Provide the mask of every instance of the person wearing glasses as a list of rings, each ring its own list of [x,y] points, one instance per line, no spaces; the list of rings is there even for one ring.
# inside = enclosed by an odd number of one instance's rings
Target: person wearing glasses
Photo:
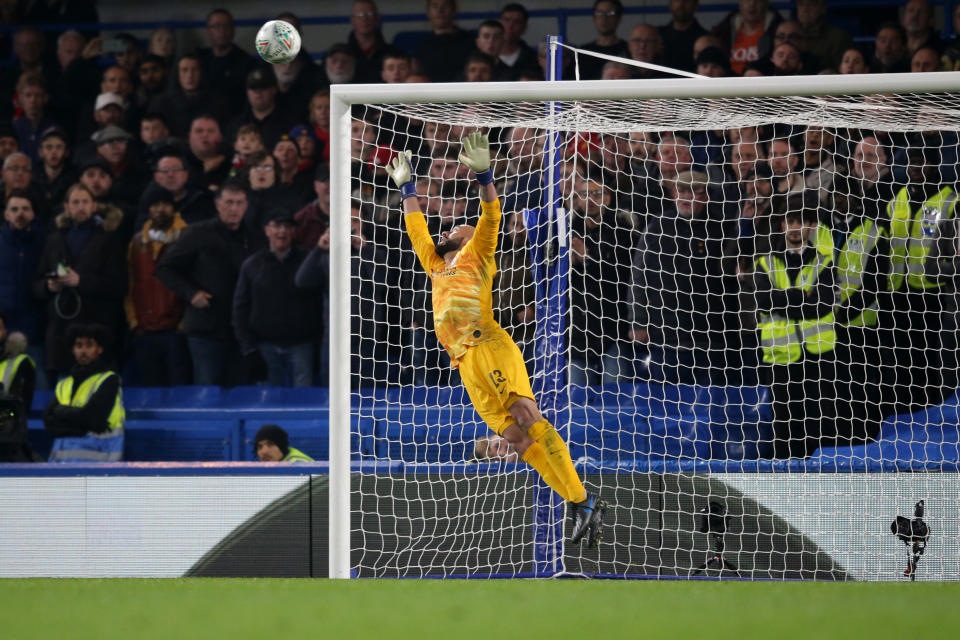
[[[141,229],[149,217],[150,202],[154,201],[154,196],[158,193],[166,192],[170,195],[176,212],[183,217],[184,222],[190,224],[214,217],[216,211],[214,205],[212,193],[208,190],[196,188],[189,181],[190,176],[185,160],[181,154],[171,149],[164,152],[156,161],[153,168],[153,180],[148,184],[139,201],[135,229]]]
[[[589,51],[621,57],[630,57],[628,43],[617,35],[617,30],[623,14],[623,6],[620,0],[595,0],[593,7],[593,21],[596,32],[596,38],[591,42],[581,45],[580,48]],[[579,58],[580,79],[588,80],[601,78],[603,66],[607,60],[582,54]]]

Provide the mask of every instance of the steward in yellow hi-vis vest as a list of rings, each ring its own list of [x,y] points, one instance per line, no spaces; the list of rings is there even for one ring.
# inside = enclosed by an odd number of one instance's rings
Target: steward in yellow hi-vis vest
[[[837,339],[837,366],[838,378],[848,383],[838,390],[839,398],[837,427],[841,439],[838,444],[862,444],[876,437],[885,414],[883,402],[881,367],[883,362],[880,320],[881,307],[889,307],[888,279],[890,272],[890,253],[888,220],[876,218],[885,204],[868,200],[859,181],[840,176],[834,182],[827,216],[834,245],[837,291],[834,316]]]
[[[26,337],[20,332],[7,333],[6,318],[0,310],[0,462],[34,462],[34,456],[27,437],[27,414],[32,404],[35,385],[36,374],[34,361],[25,352],[27,345]]]
[[[804,196],[796,195],[778,202],[773,231],[773,251],[756,259],[754,277],[758,329],[763,362],[767,365],[765,377],[770,386],[773,415],[773,454],[775,458],[806,457],[821,445],[821,438],[833,439],[835,433],[836,377],[834,364],[836,343],[833,308],[835,298],[834,249],[829,231],[817,224],[816,209],[804,206]]]
[[[486,135],[476,131],[463,139],[459,160],[473,171],[479,184],[481,215],[475,226],[462,224],[442,233],[440,244],[434,244],[420,206],[410,165],[410,152],[399,153],[390,163],[389,172],[392,180],[400,189],[407,233],[421,265],[431,279],[435,333],[456,367],[477,412],[493,431],[505,438],[524,461],[534,467],[549,486],[570,503],[573,526],[571,541],[577,544],[586,537],[589,547],[597,547],[603,533],[603,514],[608,507],[597,495],[587,493],[572,462],[567,445],[552,424],[542,416],[535,400],[521,352],[512,339],[493,318],[492,288],[496,265],[495,257],[501,216],[501,209],[492,174],[489,141]]]
[[[260,462],[311,462],[315,460],[301,451],[289,445],[289,435],[282,427],[272,424],[266,424],[260,428],[254,438],[254,452]]]
[[[119,374],[109,369],[104,356],[105,346],[110,343],[106,328],[98,325],[74,325],[67,334],[76,363],[69,375],[57,384],[54,396],[43,415],[45,428],[54,438],[49,462],[107,462],[123,460],[125,412],[123,406]]]
[[[890,282],[891,304],[889,361],[885,369],[890,387],[897,399],[896,412],[912,411],[940,403],[954,393],[958,384],[956,279],[960,265],[957,237],[958,217],[957,213],[958,193],[956,185],[943,183],[941,177],[941,156],[939,147],[926,144],[927,138],[919,136],[912,140],[907,155],[907,185],[898,190],[886,208],[890,223],[891,269]]]

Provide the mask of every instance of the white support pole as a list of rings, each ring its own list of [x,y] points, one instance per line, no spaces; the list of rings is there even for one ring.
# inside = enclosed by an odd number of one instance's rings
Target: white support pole
[[[350,266],[350,204],[351,104],[339,95],[338,86],[334,85],[331,91],[331,161],[330,272],[329,287],[330,315],[329,406],[330,450],[329,469],[329,578],[350,578],[350,432],[351,428],[350,391],[351,334],[350,309],[351,271]]]

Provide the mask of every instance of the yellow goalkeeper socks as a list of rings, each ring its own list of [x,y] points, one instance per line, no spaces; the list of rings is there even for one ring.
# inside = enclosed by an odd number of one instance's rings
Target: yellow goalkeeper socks
[[[533,467],[540,475],[549,487],[562,496],[566,496],[566,488],[553,470],[541,445],[537,442],[533,442],[522,456],[523,460]]]
[[[586,498],[586,491],[574,466],[566,444],[553,426],[547,420],[542,419],[530,427],[528,434],[540,445],[548,463],[559,482],[565,488],[565,492],[558,491],[568,502],[580,502]]]

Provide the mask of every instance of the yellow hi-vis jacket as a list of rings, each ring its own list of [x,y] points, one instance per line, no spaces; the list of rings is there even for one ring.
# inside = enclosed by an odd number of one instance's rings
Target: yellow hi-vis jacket
[[[872,219],[867,218],[847,236],[844,246],[839,250],[836,263],[837,281],[840,288],[840,303],[844,303],[861,288],[864,271],[881,237],[886,235],[885,230]],[[871,306],[855,317],[849,320],[845,326],[858,327],[877,327],[879,306],[876,299]]]
[[[23,354],[0,361],[0,390],[9,394],[10,389],[22,363],[26,360],[33,364],[33,360],[25,354]],[[29,406],[25,408],[29,411]]]
[[[122,402],[122,390],[118,388],[116,399],[107,420],[109,431],[102,433],[89,433],[84,436],[55,438],[49,460],[53,462],[100,462],[119,461],[123,459],[125,412]],[[72,376],[65,378],[58,383],[55,389],[55,395],[60,405],[83,408],[105,380],[117,373],[107,371],[87,377],[74,394],[74,381]]]
[[[899,291],[906,281],[908,289],[921,290],[940,287],[940,283],[924,277],[924,267],[931,250],[940,237],[940,223],[954,218],[958,194],[952,187],[946,186],[914,210],[910,206],[907,187],[902,188],[888,205],[887,210],[891,223],[891,268],[890,285],[891,291]]]
[[[764,362],[772,364],[789,364],[801,360],[804,349],[811,354],[821,354],[834,350],[836,343],[833,312],[824,317],[805,320],[793,320],[777,313],[759,315],[758,327]],[[773,253],[756,259],[756,267],[767,274],[773,286],[783,290],[798,287],[805,293],[815,287],[820,273],[832,263],[833,244],[829,235],[818,231],[816,239],[816,260],[803,266],[798,273],[795,282],[791,282],[787,273],[787,265],[783,259]]]

